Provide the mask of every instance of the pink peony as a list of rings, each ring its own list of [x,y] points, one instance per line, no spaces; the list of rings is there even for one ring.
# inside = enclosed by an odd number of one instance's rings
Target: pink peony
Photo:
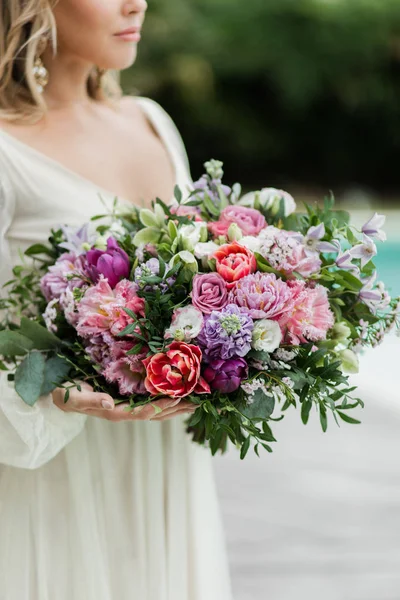
[[[211,258],[216,259],[216,270],[222,277],[226,281],[228,289],[232,288],[238,280],[256,271],[257,263],[254,254],[245,247],[236,242],[223,245],[213,253]]]
[[[115,336],[134,320],[122,309],[128,308],[138,315],[144,315],[144,300],[137,296],[137,285],[127,280],[120,281],[113,291],[105,278],[101,277],[99,281],[95,286],[88,288],[78,306],[78,311],[79,319],[76,328],[79,334],[83,337],[88,337],[109,332]]]
[[[265,228],[267,224],[265,218],[258,210],[238,205],[230,205],[223,209],[220,216],[220,223],[224,223],[229,227],[232,223],[236,223],[240,228],[244,236],[254,235],[258,235],[261,230]]]
[[[120,395],[142,394],[146,393],[145,381],[146,371],[144,364],[144,360],[147,354],[147,347],[146,350],[136,355],[126,355],[125,353],[117,359],[109,362],[103,372],[103,374],[107,381],[111,383],[118,383]]]
[[[203,314],[210,314],[214,310],[218,311],[223,309],[228,303],[228,294],[226,282],[218,273],[197,274],[193,279],[192,302],[195,307],[202,311]]]
[[[289,276],[295,271],[304,277],[308,277],[312,274],[319,272],[321,265],[321,261],[317,252],[307,252],[305,247],[301,242],[297,233],[279,229],[269,225],[260,235],[258,239],[260,244],[259,249],[260,254],[266,259],[273,268]]]
[[[268,319],[277,320],[293,308],[293,292],[286,282],[272,274],[258,272],[252,275],[249,275],[239,280],[231,290],[229,296],[229,301],[244,309],[254,319]]]
[[[319,284],[312,288],[307,287],[306,282],[297,280],[295,281],[287,282],[293,295],[293,305],[290,311],[282,315],[279,320],[280,326],[287,341],[293,345],[297,345],[311,341],[317,341],[326,339],[327,332],[334,324],[334,316],[329,306],[329,302],[326,288]]]

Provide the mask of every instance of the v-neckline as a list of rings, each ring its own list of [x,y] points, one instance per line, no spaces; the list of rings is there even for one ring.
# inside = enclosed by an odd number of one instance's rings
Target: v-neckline
[[[72,177],[90,187],[96,188],[99,194],[112,197],[113,199],[117,198],[120,203],[132,206],[138,206],[134,202],[115,193],[101,186],[65,165],[61,162],[52,158],[47,154],[38,150],[32,146],[22,141],[0,128],[0,135],[9,140],[17,146],[43,161],[62,171],[66,174]],[[165,134],[152,113],[148,108],[146,104],[146,98],[138,96],[134,98],[141,108],[144,115],[148,122],[152,125],[168,154],[174,173],[175,183],[178,184],[178,169],[175,155],[171,146],[168,138]]]

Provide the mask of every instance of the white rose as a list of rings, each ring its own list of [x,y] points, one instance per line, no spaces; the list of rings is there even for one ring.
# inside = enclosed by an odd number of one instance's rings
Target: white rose
[[[165,338],[173,337],[176,340],[188,342],[197,337],[199,334],[203,326],[203,315],[201,311],[192,305],[190,305],[177,309],[174,312],[170,328],[165,331]]]
[[[278,323],[268,319],[262,319],[257,321],[256,320],[252,335],[252,347],[257,351],[272,352],[278,348],[282,339],[282,333]]]
[[[194,250],[194,254],[196,258],[200,259],[207,258],[211,255],[217,250],[219,249],[219,245],[212,241],[208,241],[210,242],[200,242],[195,245]]]
[[[239,244],[244,246],[248,249],[253,252],[258,252],[259,254],[261,247],[261,241],[258,237],[252,236],[244,236],[239,240]]]
[[[182,247],[186,250],[193,251],[196,245],[200,242],[205,242],[207,239],[207,227],[206,223],[202,222],[195,222],[189,225],[184,225],[179,228],[179,236]]]

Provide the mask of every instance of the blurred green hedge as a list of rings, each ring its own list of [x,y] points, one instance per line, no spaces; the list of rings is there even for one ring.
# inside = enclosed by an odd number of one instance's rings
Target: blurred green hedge
[[[336,188],[360,184],[382,191],[398,190],[400,182],[398,163],[400,141],[400,1],[395,0],[150,0],[137,65],[121,74],[126,91],[150,96],[159,101],[174,119],[186,143],[194,176],[201,174],[203,161],[212,156],[225,161],[227,179],[242,180],[247,186],[295,184]]]

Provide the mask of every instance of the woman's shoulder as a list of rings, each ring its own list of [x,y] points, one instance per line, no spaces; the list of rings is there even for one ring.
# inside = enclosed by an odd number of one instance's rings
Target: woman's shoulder
[[[150,113],[154,118],[169,124],[175,126],[173,120],[166,110],[156,101],[148,97],[142,96],[125,95],[120,98],[120,109],[129,117],[136,117],[142,113],[143,115],[143,109],[146,114]]]
[[[153,123],[157,123],[157,129],[163,131],[164,135],[168,137],[175,150],[183,160],[187,169],[189,170],[189,163],[185,146],[182,137],[178,128],[170,114],[156,101],[148,97],[142,96],[130,96],[129,95],[121,97],[121,109],[127,111],[128,114],[137,116],[138,112],[142,112],[144,118],[148,119]]]

